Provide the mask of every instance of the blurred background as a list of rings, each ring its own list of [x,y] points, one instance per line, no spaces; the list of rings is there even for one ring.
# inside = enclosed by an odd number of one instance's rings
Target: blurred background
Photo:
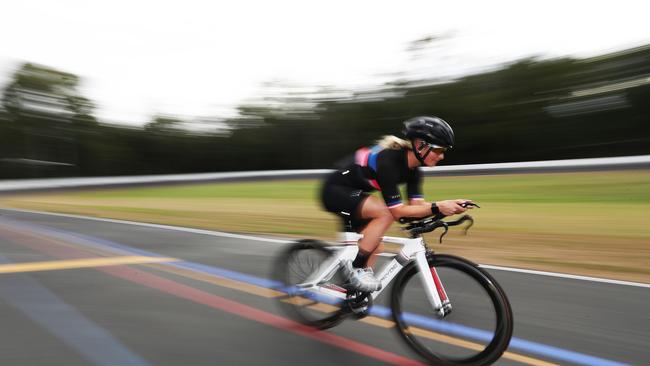
[[[384,134],[399,134],[402,121],[416,115],[438,115],[451,122],[458,135],[457,147],[444,163],[457,164],[639,155],[650,153],[650,33],[640,17],[647,11],[643,2],[626,2],[624,6],[579,2],[544,2],[527,11],[511,1],[479,6],[471,13],[457,5],[415,2],[396,7],[372,3],[313,5],[282,2],[272,5],[246,1],[238,6],[141,2],[133,7],[124,2],[91,5],[80,1],[47,2],[25,1],[8,7],[0,29],[6,41],[0,53],[0,178],[22,178],[173,173],[281,169],[326,168],[341,157]]]
[[[181,281],[173,285],[150,276],[165,266],[139,266],[142,275],[112,264],[105,271],[149,286],[146,277],[180,297],[171,299],[116,281],[91,269],[0,275],[0,308],[12,332],[0,332],[0,364],[139,365],[295,363],[301,353],[312,364],[364,364],[360,357],[299,340],[220,312],[203,312],[187,300],[188,290],[200,289],[242,302],[221,306],[229,312],[251,307],[274,313],[265,288],[274,262],[283,246],[275,239],[304,238],[334,241],[339,220],[321,208],[319,197],[320,179],[251,179],[243,181],[111,186],[60,190],[47,178],[44,189],[29,191],[34,178],[71,177],[66,182],[108,181],[73,178],[84,177],[331,168],[335,162],[386,134],[400,135],[404,120],[419,115],[436,115],[448,121],[455,130],[456,144],[440,165],[518,162],[646,155],[643,165],[592,168],[452,175],[435,168],[422,184],[427,201],[470,197],[482,206],[470,212],[477,222],[466,236],[453,228],[440,245],[437,232],[426,237],[430,250],[462,256],[480,264],[604,278],[603,283],[494,270],[514,306],[516,337],[545,346],[511,348],[521,353],[499,365],[639,365],[648,363],[650,260],[650,53],[649,2],[565,0],[464,2],[363,0],[318,2],[291,0],[185,1],[143,0],[22,0],[3,3],[0,21],[0,266],[47,260],[66,270],[70,259],[112,260],[127,253],[159,255],[191,264],[164,277]],[[332,332],[413,358],[412,351],[394,347],[387,331],[345,325]],[[102,337],[76,314],[68,319],[47,287],[152,363],[138,362],[116,341]],[[106,218],[177,226],[176,231],[93,219]],[[576,358],[560,358],[568,350],[582,353]],[[404,236],[396,223],[387,234]],[[610,279],[637,282],[614,285]]]

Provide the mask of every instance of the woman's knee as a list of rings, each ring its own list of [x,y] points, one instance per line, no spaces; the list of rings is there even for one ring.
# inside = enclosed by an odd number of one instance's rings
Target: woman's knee
[[[384,202],[375,197],[369,196],[362,203],[360,212],[363,219],[364,218],[373,219],[384,218],[391,214]]]
[[[376,224],[380,226],[382,231],[383,232],[387,231],[394,221],[394,219],[388,208],[384,208],[386,209],[378,212],[376,217],[371,220],[377,223]]]
[[[388,208],[387,207],[383,207],[385,208],[379,212],[379,214],[378,219],[385,223],[392,223],[394,220],[394,218],[392,214]]]
[[[372,222],[379,223],[387,229],[394,220],[392,214],[384,202],[374,197],[369,197],[364,202],[362,206],[361,215],[363,218],[370,219]]]

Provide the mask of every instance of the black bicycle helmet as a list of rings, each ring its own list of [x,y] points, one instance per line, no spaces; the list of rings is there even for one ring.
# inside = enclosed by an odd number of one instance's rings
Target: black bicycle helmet
[[[412,118],[404,122],[405,127],[404,132],[405,136],[413,143],[415,156],[424,166],[424,160],[432,150],[428,149],[425,155],[421,156],[419,152],[424,146],[416,147],[413,141],[417,138],[421,139],[432,148],[440,148],[451,149],[454,144],[454,132],[447,122],[440,118],[433,116],[421,116]]]

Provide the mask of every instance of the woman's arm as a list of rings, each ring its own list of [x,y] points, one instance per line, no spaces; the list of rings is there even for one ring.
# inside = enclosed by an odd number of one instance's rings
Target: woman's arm
[[[389,209],[391,213],[396,220],[402,217],[425,217],[433,214],[432,208],[432,204],[422,200],[410,200],[411,204],[398,206]],[[464,207],[460,204],[473,201],[466,199],[456,199],[452,200],[436,201],[436,206],[439,212],[446,216],[462,213],[468,209],[473,208],[472,206]]]

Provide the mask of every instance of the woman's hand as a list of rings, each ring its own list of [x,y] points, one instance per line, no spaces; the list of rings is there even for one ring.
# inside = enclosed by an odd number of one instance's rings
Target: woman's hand
[[[435,203],[441,213],[446,216],[450,216],[456,214],[462,213],[469,209],[473,208],[473,206],[462,207],[464,203],[473,202],[472,200],[464,199],[456,199],[454,200],[449,200],[439,201]]]

